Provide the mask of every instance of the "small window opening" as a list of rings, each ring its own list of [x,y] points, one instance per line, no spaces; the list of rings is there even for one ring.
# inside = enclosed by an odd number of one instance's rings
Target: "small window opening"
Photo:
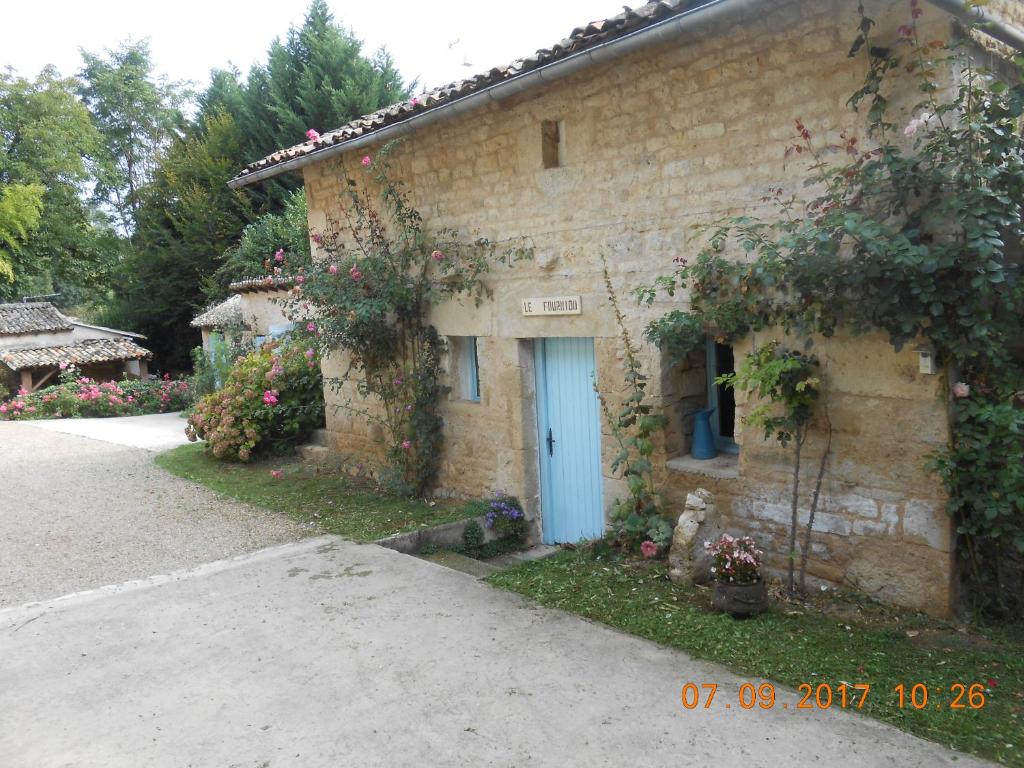
[[[711,424],[717,450],[738,454],[739,447],[735,440],[735,420],[736,408],[735,393],[732,388],[716,382],[717,377],[735,372],[735,354],[732,346],[719,343],[709,337],[707,344],[708,407],[715,409],[711,416]]]
[[[456,393],[459,399],[480,402],[480,394],[479,363],[477,345],[477,337],[450,337],[449,341],[452,348],[453,380]]]
[[[542,121],[542,153],[543,167],[547,169],[560,167],[564,165],[564,121]]]

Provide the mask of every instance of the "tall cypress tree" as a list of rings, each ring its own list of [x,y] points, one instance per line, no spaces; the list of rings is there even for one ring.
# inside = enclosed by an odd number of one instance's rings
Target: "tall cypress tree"
[[[242,84],[236,71],[220,70],[213,73],[211,85],[200,101],[204,110],[224,110],[232,115],[245,137],[243,143],[248,161],[256,160],[278,149],[304,141],[306,132],[310,127],[322,132],[336,128],[362,115],[406,98],[410,92],[386,51],[380,50],[371,57],[363,56],[361,41],[335,21],[325,0],[312,0],[301,27],[291,27],[283,43],[279,38],[270,45],[265,66],[254,66]],[[281,211],[288,191],[299,186],[299,178],[284,177],[265,184],[253,192],[268,211]]]

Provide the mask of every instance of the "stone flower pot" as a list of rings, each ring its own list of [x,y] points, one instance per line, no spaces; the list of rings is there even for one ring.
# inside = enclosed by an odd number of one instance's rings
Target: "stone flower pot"
[[[767,593],[765,580],[760,580],[751,584],[736,584],[716,582],[714,588],[712,604],[715,609],[729,614],[735,618],[748,618],[763,612],[767,607]]]

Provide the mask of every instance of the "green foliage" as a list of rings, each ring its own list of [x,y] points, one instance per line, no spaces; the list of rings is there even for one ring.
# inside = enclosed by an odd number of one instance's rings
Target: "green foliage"
[[[614,414],[609,398],[597,390],[603,414],[619,449],[609,468],[626,481],[629,493],[628,500],[616,500],[613,511],[611,536],[624,546],[637,547],[646,539],[660,546],[666,545],[671,541],[672,525],[662,516],[652,460],[656,439],[667,423],[667,417],[656,412],[646,398],[648,378],[644,372],[611,280],[606,259],[602,253],[603,275],[607,296],[618,326],[622,346],[624,365],[625,396],[618,413]]]
[[[292,192],[285,198],[283,212],[264,214],[243,229],[240,242],[226,251],[222,264],[216,272],[215,279],[218,286],[226,286],[233,281],[263,274],[272,270],[275,265],[272,261],[274,253],[283,248],[293,269],[310,265],[310,248],[307,201],[304,190],[300,189]]]
[[[362,542],[373,542],[390,535],[453,522],[467,518],[462,505],[391,498],[361,485],[348,476],[323,472],[309,467],[294,458],[269,457],[263,462],[238,463],[221,461],[208,454],[201,445],[188,444],[158,455],[155,460],[157,465],[178,476],[204,485],[217,492],[263,509],[287,515],[307,527]]]
[[[481,525],[473,519],[466,524],[462,534],[462,540],[464,549],[468,552],[478,552],[484,543],[485,533]]]
[[[443,341],[426,319],[430,307],[464,294],[479,302],[487,293],[482,281],[493,249],[485,240],[464,244],[454,231],[427,232],[422,228],[420,214],[411,207],[402,186],[389,177],[385,149],[367,172],[371,177],[362,184],[346,179],[347,200],[343,201],[344,222],[330,221],[326,232],[313,234],[324,250],[324,261],[309,270],[286,254],[278,267],[294,275],[302,287],[288,303],[288,315],[316,330],[321,353],[340,350],[348,355],[349,368],[344,377],[329,382],[338,391],[346,380],[353,380],[359,395],[341,405],[380,425],[386,437],[387,465],[383,480],[393,491],[422,497],[436,481],[443,437],[438,404],[443,392],[441,359]],[[376,205],[371,187],[380,193],[380,208]],[[366,408],[365,399],[375,404]]]
[[[147,335],[150,346],[168,368],[187,369],[196,333],[188,324],[212,297],[223,296],[224,286],[216,284],[213,277],[225,251],[233,247],[246,224],[253,218],[252,204],[244,192],[227,188],[226,181],[237,171],[243,160],[238,128],[229,115],[219,114],[205,120],[202,134],[173,140],[149,184],[139,191],[140,206],[132,253],[126,258],[116,290],[117,297],[101,320],[108,325],[133,328]]]
[[[869,43],[874,21],[863,17],[851,55],[867,57],[868,69],[863,87],[850,98],[852,109],[867,104],[868,129],[878,146],[862,151],[855,136],[843,134],[839,145],[820,146],[800,120],[789,155],[810,158],[807,186],[821,192],[805,206],[781,189],[772,189],[763,202],[775,204],[779,215],[769,222],[747,216],[725,219],[706,229],[707,245],[691,264],[683,260],[674,273],[639,291],[640,300],[651,301],[658,290],[689,292],[691,311],[673,313],[648,328],[648,337],[678,354],[700,346],[703,331],[734,339],[765,328],[780,328],[799,337],[831,336],[840,326],[855,333],[883,330],[896,348],[926,338],[949,371],[956,371],[979,394],[954,417],[954,445],[938,459],[965,545],[982,538],[1024,548],[1024,508],[1008,499],[1020,499],[1020,475],[985,470],[1006,458],[999,448],[1019,439],[1005,410],[1007,392],[1020,391],[1024,373],[1019,343],[1021,309],[1024,305],[1024,143],[1019,128],[1024,112],[1024,57],[1006,65],[1005,76],[978,70],[963,42],[920,41],[917,29],[919,10],[903,28],[897,48],[881,50]],[[903,131],[895,131],[886,96],[890,72],[915,74],[923,97]],[[974,443],[978,433],[986,434],[992,451]],[[727,251],[744,253],[744,259],[726,258]],[[845,162],[829,162],[830,153],[847,158]],[[943,78],[956,74],[952,89]]]
[[[762,345],[747,356],[737,372],[718,377],[717,382],[749,393],[767,402],[751,408],[743,419],[744,423],[763,429],[765,440],[774,437],[784,447],[794,440],[802,443],[816,403],[820,395],[820,379],[813,374],[818,362],[816,357],[781,348],[776,340]]]
[[[371,56],[364,55],[361,42],[333,17],[325,0],[312,0],[302,25],[290,28],[284,40],[275,40],[268,50],[266,64],[251,67],[243,81],[234,70],[218,70],[213,73],[211,85],[199,100],[203,115],[226,110],[241,128],[246,160],[253,161],[279,149],[304,141],[307,129],[323,132],[339,127],[355,118],[409,97],[410,90],[403,83],[388,54],[382,50]],[[280,211],[289,192],[301,183],[297,177],[284,176],[265,182],[251,191],[269,212]]]
[[[14,256],[22,251],[23,243],[27,240],[30,233],[38,227],[42,212],[42,200],[45,189],[39,184],[8,184],[0,187],[0,277],[12,283],[15,279],[14,264]]]
[[[82,50],[83,67],[80,73],[79,94],[103,140],[102,151],[97,155],[94,198],[113,211],[124,233],[133,233],[137,228],[143,188],[155,174],[162,153],[184,128],[184,119],[179,109],[185,98],[180,85],[169,83],[155,75],[148,40],[127,42],[101,56]]]
[[[323,425],[323,395],[318,356],[305,339],[296,338],[282,342],[270,342],[236,361],[222,389],[205,397],[196,404],[189,418],[186,433],[190,440],[205,439],[207,451],[216,458],[248,461],[260,453],[283,453],[303,441],[312,430]]]
[[[1015,560],[1019,565],[1024,548],[1024,405],[1024,392],[1004,391],[974,392],[970,397],[957,401],[954,425],[955,441],[949,449],[935,457],[932,466],[942,478],[949,494],[949,511],[957,520],[971,582],[984,599],[977,601],[983,610],[992,610],[1001,615],[1019,615],[1019,586],[1011,565]]]
[[[78,190],[91,177],[85,160],[98,152],[101,139],[91,123],[88,111],[75,97],[76,81],[61,78],[53,68],[45,68],[34,81],[0,72],[0,192],[3,196],[0,217],[0,261],[8,264],[15,280],[0,280],[0,301],[24,296],[61,292],[60,304],[66,308],[97,296],[97,289],[104,286],[121,247],[100,213],[84,202]],[[38,199],[34,190],[44,190]]]

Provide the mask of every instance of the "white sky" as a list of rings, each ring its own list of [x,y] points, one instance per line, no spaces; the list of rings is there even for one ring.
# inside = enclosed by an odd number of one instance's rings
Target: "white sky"
[[[32,0],[28,2],[5,2],[0,33],[0,67],[11,66],[21,75],[32,78],[45,64],[53,64],[66,76],[80,70],[79,50],[82,46],[93,53],[116,46],[121,40],[149,38],[157,71],[172,80],[192,80],[198,90],[206,86],[210,69],[235,64],[244,74],[251,64],[264,61],[266,50],[275,36],[284,37],[290,24],[300,25],[309,0],[176,0],[169,3],[152,0]],[[517,0],[513,3],[461,0],[328,0],[337,21],[353,29],[368,54],[383,45],[389,50],[406,81],[417,78],[422,86],[433,87],[503,64],[565,38],[574,27],[621,12],[621,0]]]

